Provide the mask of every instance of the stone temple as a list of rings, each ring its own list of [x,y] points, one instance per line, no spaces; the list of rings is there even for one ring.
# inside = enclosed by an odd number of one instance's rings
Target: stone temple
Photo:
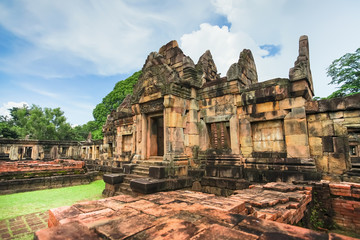
[[[75,239],[238,239],[347,239],[343,236],[316,232],[285,224],[298,223],[306,214],[308,208],[321,203],[323,220],[333,222],[342,227],[360,233],[360,94],[342,98],[314,101],[314,90],[309,58],[308,36],[301,36],[299,42],[299,53],[294,65],[289,71],[289,78],[278,78],[259,82],[255,63],[251,51],[246,49],[241,52],[238,62],[232,64],[223,78],[218,73],[210,51],[206,51],[195,64],[192,59],[184,54],[175,40],[170,42],[148,55],[132,94],[127,96],[117,109],[110,113],[103,128],[104,141],[68,142],[0,139],[0,159],[8,165],[0,165],[0,178],[4,178],[6,171],[13,168],[10,162],[22,160],[44,160],[65,159],[84,160],[87,171],[82,177],[74,176],[75,182],[81,183],[95,179],[93,170],[105,173],[103,177],[106,184],[103,194],[106,199],[50,210],[48,223],[50,228],[36,232],[37,239],[57,239],[58,234]],[[44,178],[44,181],[28,179],[22,183],[26,188],[36,189],[52,182]],[[83,166],[75,161],[58,161],[54,171],[61,167],[60,162],[74,173]],[[0,191],[11,192],[14,187],[13,180],[0,181]],[[72,178],[67,175],[63,178],[56,176],[56,185],[71,185]]]
[[[359,181],[358,177],[360,161],[359,154],[360,114],[359,95],[341,99],[313,101],[314,91],[309,59],[309,46],[307,36],[301,36],[299,42],[299,55],[290,71],[288,80],[280,78],[259,82],[253,56],[250,50],[245,49],[240,54],[238,62],[231,65],[225,77],[220,77],[210,51],[206,51],[196,63],[182,52],[176,41],[172,41],[160,48],[159,52],[151,52],[147,58],[132,95],[128,95],[118,109],[110,114],[103,128],[104,136],[104,145],[109,151],[103,159],[112,159],[112,165],[123,168],[126,173],[134,173],[140,175],[150,173],[150,177],[175,179],[185,177],[199,177],[195,184],[198,188],[203,188],[211,182],[211,186],[220,187],[214,179],[235,182],[241,179],[256,182],[314,180],[334,180]],[[146,183],[133,181],[132,188],[146,192]],[[184,180],[181,184],[193,184]]]

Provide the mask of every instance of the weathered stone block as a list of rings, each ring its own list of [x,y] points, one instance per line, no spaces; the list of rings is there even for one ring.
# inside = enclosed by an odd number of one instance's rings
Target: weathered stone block
[[[252,146],[252,137],[248,136],[241,136],[240,139],[241,144],[242,148],[244,147],[248,147]]]
[[[293,108],[292,107],[291,112],[289,112],[285,118],[286,119],[299,119],[306,118],[306,114],[305,107],[296,107],[298,108]]]
[[[284,123],[285,135],[296,135],[307,134],[307,124],[306,119],[287,119],[283,121],[285,122]],[[320,131],[320,130],[316,125],[316,130],[310,129],[309,128],[309,132],[313,131],[314,132]],[[308,127],[311,128],[311,126]]]
[[[194,179],[201,179],[205,174],[205,170],[201,169],[188,169],[188,176]]]
[[[318,101],[309,101],[305,103],[306,112],[309,113],[315,113],[319,111],[319,106]]]
[[[343,126],[344,125],[337,122],[334,122],[334,131],[336,136],[347,136],[348,132],[347,133],[347,128]]]
[[[354,109],[359,109],[360,95],[360,94],[355,94],[357,95],[353,95],[345,98],[345,106],[347,110]]]
[[[166,190],[166,180],[154,179],[135,179],[130,181],[130,186],[133,191],[138,192],[145,194],[153,193]]]
[[[334,130],[333,121],[331,120],[326,120],[321,122],[322,129],[322,133],[323,135],[321,136],[333,136],[334,134]]]
[[[310,152],[312,156],[319,156],[323,154],[322,138],[320,137],[309,137],[309,142]]]
[[[149,177],[152,178],[158,179],[162,179],[167,177],[166,167],[164,166],[152,166],[150,167],[149,168]]]
[[[250,157],[253,151],[253,148],[251,147],[241,147],[241,151],[244,156],[246,157]]]
[[[287,146],[292,145],[308,145],[308,136],[304,134],[299,134],[297,135],[287,135],[285,136],[286,144]]]
[[[274,111],[279,110],[279,103],[277,102],[264,102],[266,103],[262,103],[256,104],[256,111],[257,113],[266,112]]]
[[[344,153],[346,152],[346,148],[345,141],[344,137],[333,137],[334,148],[334,152],[337,153]]]
[[[326,137],[322,137],[323,149],[324,152],[334,152],[334,148],[333,139],[331,136],[324,136]]]
[[[315,121],[313,122],[308,122],[308,128],[309,136],[313,136],[316,137],[324,135],[322,133],[322,126],[320,121]]]
[[[349,118],[350,117],[346,118],[345,119],[344,124],[359,124],[360,122],[360,117],[353,117]]]
[[[343,174],[346,169],[346,161],[345,154],[341,153],[340,154],[336,153],[333,153],[329,155],[329,172],[335,174]]]
[[[124,164],[123,167],[124,171],[122,171],[126,174],[131,174],[132,169],[137,165],[135,164]]]
[[[291,145],[286,147],[287,153],[287,157],[292,158],[309,158],[310,156],[309,146],[299,145]]]
[[[236,178],[234,179],[242,178],[242,167],[238,166],[219,166],[218,169],[218,176],[221,178]]]
[[[199,135],[188,135],[188,146],[198,146],[199,144]]]
[[[337,112],[330,112],[329,115],[330,119],[339,119],[344,117],[344,111],[339,111]]]
[[[183,119],[181,113],[171,112],[165,116],[165,122],[166,126],[171,127],[183,127]]]
[[[326,100],[322,100],[318,101],[319,103],[319,111],[322,112],[335,111],[340,110],[344,110],[345,108],[345,103],[343,99],[341,98],[333,98],[335,99]]]
[[[315,163],[318,171],[321,172],[328,173],[329,171],[329,157],[328,155],[325,155],[317,157]]]

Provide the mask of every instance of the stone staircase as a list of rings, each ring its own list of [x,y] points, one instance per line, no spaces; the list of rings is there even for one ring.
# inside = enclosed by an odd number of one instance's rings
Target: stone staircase
[[[144,178],[147,176],[133,174],[129,174],[124,177],[123,183],[120,184],[119,191],[116,192],[115,195],[126,194],[133,195],[133,193],[130,187],[130,181],[134,179],[140,178]]]
[[[145,178],[149,178],[149,170],[150,166],[162,166],[163,162],[163,157],[157,156],[151,156],[149,159],[145,160],[138,160],[136,161],[136,165],[131,169],[131,173],[126,175],[124,178],[123,183],[121,183],[120,187],[118,192],[116,192],[116,195],[123,194],[136,195],[132,190],[130,187],[130,181],[134,179]]]

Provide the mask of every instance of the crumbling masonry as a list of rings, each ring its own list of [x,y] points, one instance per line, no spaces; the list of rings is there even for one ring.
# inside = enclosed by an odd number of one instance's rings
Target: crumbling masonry
[[[127,96],[118,109],[110,114],[104,127],[104,148],[111,149],[107,157],[112,157],[114,167],[122,167],[127,174],[157,178],[183,179],[180,185],[167,181],[167,186],[158,187],[158,190],[171,189],[190,185],[207,192],[221,191],[213,187],[224,189],[223,183],[219,185],[219,180],[226,181],[225,189],[232,185],[241,184],[240,178],[255,182],[281,181],[288,182],[303,180],[338,180],[359,182],[360,95],[331,100],[311,101],[314,95],[313,82],[310,68],[308,40],[307,36],[301,36],[299,43],[299,56],[290,70],[288,79],[275,79],[259,82],[253,57],[251,51],[246,49],[240,53],[239,61],[231,65],[225,77],[220,77],[210,51],[206,51],[196,64],[182,52],[176,41],[172,41],[160,48],[159,52],[150,53],[142,69],[142,74],[134,88],[132,95]],[[154,180],[132,180],[131,188],[141,192],[156,191],[147,189]],[[189,183],[185,177],[198,180]],[[109,188],[109,192],[118,190]]]
[[[301,220],[310,204],[321,203],[326,218],[347,229],[360,232],[360,94],[338,99],[313,101],[314,91],[309,59],[308,36],[301,36],[299,43],[299,55],[287,78],[259,82],[251,50],[241,51],[238,62],[231,65],[225,77],[220,77],[210,51],[206,51],[195,64],[178,46],[176,41],[170,42],[148,56],[132,95],[128,95],[119,107],[109,115],[103,128],[104,142],[65,142],[0,139],[0,160],[51,160],[56,158],[84,160],[87,169],[108,172],[103,178],[106,184],[103,194],[112,198],[49,210],[49,227],[59,226],[37,232],[38,239],[51,239],[61,231],[76,239],[77,233],[96,238],[105,236],[110,239],[121,237],[132,239],[151,238],[164,231],[165,236],[176,236],[186,229],[187,239],[193,236],[198,239],[215,234],[220,238],[226,235],[245,236],[251,239],[299,235],[312,239],[334,237],[343,237],[306,231],[280,223],[296,223]],[[68,161],[73,172],[77,171],[76,162]],[[10,187],[0,182],[1,189],[10,191]],[[198,192],[171,191],[185,188]],[[223,219],[235,219],[239,220],[230,224]],[[227,198],[220,198],[214,195],[231,196]],[[3,168],[9,169],[10,165],[6,163]],[[132,196],[121,194],[129,192]]]

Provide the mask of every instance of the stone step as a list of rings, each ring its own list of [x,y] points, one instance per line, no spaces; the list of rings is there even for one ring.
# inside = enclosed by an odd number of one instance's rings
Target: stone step
[[[145,165],[147,166],[143,165],[138,165],[134,167],[133,170],[136,170],[149,171],[149,168],[150,166]]]
[[[145,176],[144,177],[149,175],[149,171],[137,170],[132,170],[132,173],[139,175]]]
[[[360,170],[360,163],[352,163],[352,168],[359,168]]]
[[[130,183],[122,183],[120,187],[121,190],[130,190],[131,192]]]
[[[131,180],[140,178],[144,178],[144,177],[143,175],[129,174],[125,176],[124,179],[123,183],[130,183]]]
[[[143,166],[162,166],[163,164],[163,160],[138,160],[137,159],[136,164]]]

